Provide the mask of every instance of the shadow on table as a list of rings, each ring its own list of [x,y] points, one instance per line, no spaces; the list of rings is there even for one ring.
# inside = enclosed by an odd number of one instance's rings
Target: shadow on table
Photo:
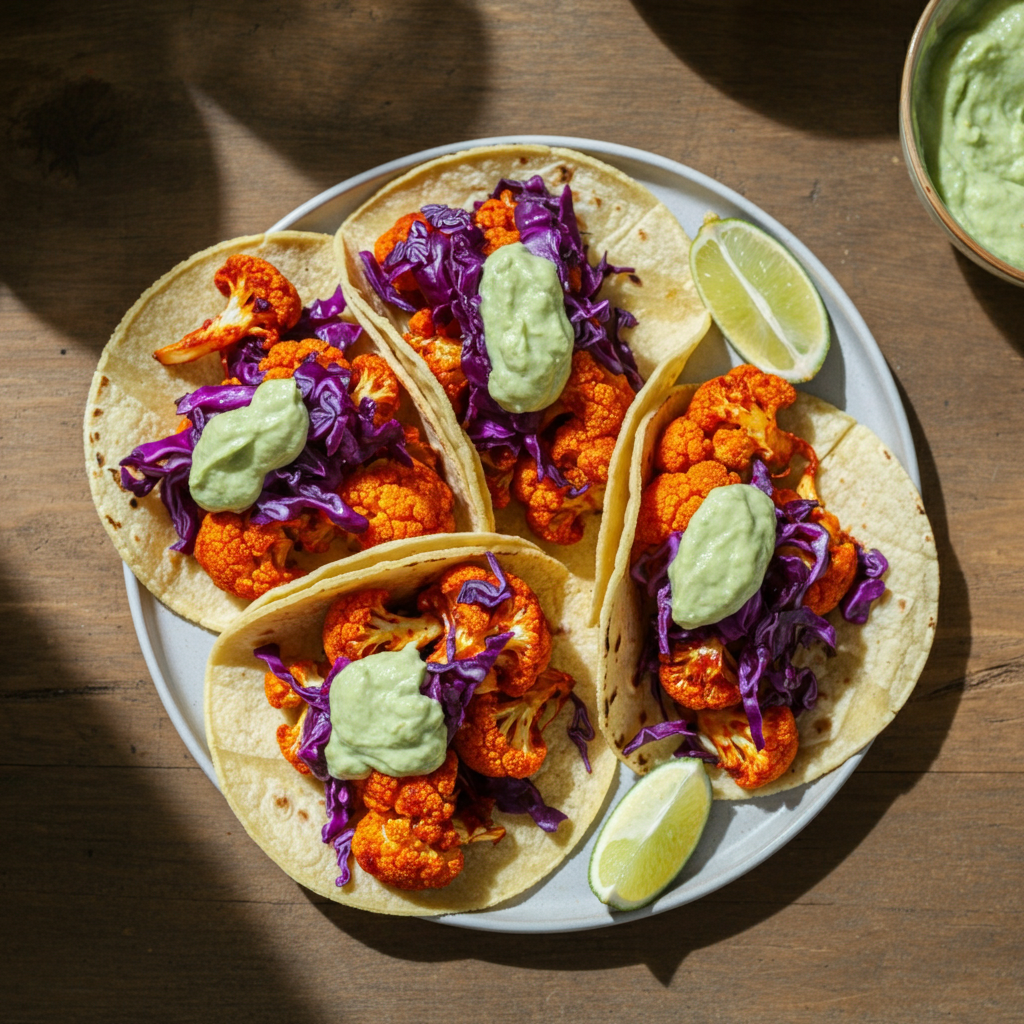
[[[45,630],[18,582],[0,564],[0,590],[5,598],[0,633],[5,668],[0,680],[0,738],[4,750],[0,773],[0,851],[4,896],[0,903],[0,931],[4,948],[0,987],[3,1020],[23,1024],[53,1024],[58,1021],[165,1022],[233,1020],[278,1021],[310,1019],[283,960],[291,954],[285,926],[277,927],[275,906],[246,900],[223,866],[252,843],[182,745],[180,765],[172,763],[176,740],[163,741],[164,761],[154,765],[151,753],[161,732],[174,733],[148,678],[128,675],[142,661],[129,625],[123,635],[125,650],[110,649],[109,665],[92,656],[66,661],[58,651],[74,651],[87,628],[72,623]],[[257,851],[253,867],[291,896],[289,881]],[[75,601],[55,593],[43,613],[57,623],[62,600]],[[120,565],[111,557],[110,594],[121,585]],[[126,608],[113,613],[127,619]]]
[[[877,738],[854,775],[816,819],[788,845],[752,871],[704,899],[651,918],[570,936],[501,934],[460,929],[413,919],[400,922],[331,904],[311,894],[305,894],[331,922],[357,940],[394,958],[420,962],[442,962],[472,959],[503,965],[558,970],[603,970],[643,963],[666,988],[689,954],[749,930],[805,896],[843,862],[865,840],[896,799],[913,788],[938,756],[963,692],[971,636],[966,583],[949,541],[945,507],[932,454],[907,395],[901,391],[917,449],[925,503],[936,538],[942,580],[936,641],[917,688],[892,724]]]
[[[954,250],[959,268],[965,280],[984,309],[989,318],[1019,355],[1024,355],[1024,289],[998,278],[980,267],[957,250]]]
[[[831,0],[811,4],[799,0],[633,0],[634,6],[656,34],[681,59],[708,82],[745,105],[789,125],[815,133],[847,137],[896,135],[899,88],[906,48],[923,5],[920,0],[870,0],[855,4]]]
[[[201,105],[204,96],[324,188],[379,162],[464,134],[459,126],[475,122],[489,64],[479,12],[466,0],[437,5],[430,0],[410,0],[402,4],[279,4],[261,0],[225,0],[201,6],[186,0],[155,0],[142,6],[117,5],[102,19],[88,4],[75,9],[61,0],[11,0],[5,6],[0,55],[0,207],[4,212],[5,245],[0,248],[0,278],[33,312],[70,337],[98,350],[135,299],[155,280],[185,257],[222,239],[220,172],[244,175],[244,169],[217,152]],[[430,74],[418,76],[415,91],[401,69],[410,62],[429,62]],[[216,136],[219,146],[231,146],[230,130]]]

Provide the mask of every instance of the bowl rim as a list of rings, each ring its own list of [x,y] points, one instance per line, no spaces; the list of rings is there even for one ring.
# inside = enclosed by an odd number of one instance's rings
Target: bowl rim
[[[937,9],[946,0],[929,0],[916,25],[907,50],[900,87],[899,124],[905,157],[919,193],[927,202],[933,214],[951,235],[963,252],[975,261],[1005,278],[1024,286],[1024,270],[1008,263],[992,253],[973,238],[950,213],[934,185],[921,157],[918,136],[914,129],[912,101],[912,88],[922,53],[922,41]]]

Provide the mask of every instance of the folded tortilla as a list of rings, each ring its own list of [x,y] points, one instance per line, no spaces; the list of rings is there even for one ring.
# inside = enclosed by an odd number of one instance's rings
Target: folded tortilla
[[[629,409],[612,456],[602,515],[589,516],[583,540],[568,546],[548,543],[532,534],[518,501],[494,512],[497,531],[530,539],[581,577],[593,581],[590,615],[595,622],[611,570],[627,497],[628,463],[636,426],[642,416],[661,401],[710,325],[710,317],[697,294],[689,269],[689,239],[672,213],[645,187],[616,168],[575,150],[527,144],[484,147],[444,156],[417,167],[388,184],[349,217],[335,236],[345,295],[363,321],[391,346],[420,384],[452,439],[465,437],[445,393],[419,354],[403,338],[410,314],[383,302],[369,283],[358,253],[373,250],[375,241],[402,216],[433,202],[472,210],[474,202],[487,199],[501,179],[525,180],[539,174],[554,196],[571,184],[574,209],[592,262],[606,254],[612,265],[634,267],[634,273],[610,275],[599,295],[638,318],[637,327],[623,330],[645,384]],[[483,468],[472,444],[459,449],[467,457],[467,472],[487,494]]]
[[[778,413],[779,425],[811,442],[821,461],[816,484],[824,505],[866,549],[878,548],[889,562],[884,595],[873,603],[865,625],[847,622],[836,609],[827,616],[837,632],[836,654],[828,658],[819,644],[813,647],[806,662],[815,672],[820,687],[816,707],[797,716],[800,744],[793,765],[779,780],[752,791],[739,787],[723,769],[709,768],[715,799],[740,799],[773,794],[813,780],[836,768],[868,743],[890,722],[909,696],[924,667],[935,633],[938,608],[939,574],[934,536],[918,492],[899,462],[872,431],[829,404],[801,392],[793,406]],[[642,490],[652,477],[655,444],[669,422],[685,412],[697,385],[676,388],[639,426],[629,486],[630,497],[614,570],[601,616],[601,656],[598,672],[599,725],[622,762],[641,774],[670,757],[679,744],[678,737],[647,744],[626,756],[621,751],[642,728],[665,720],[664,712],[640,666],[646,638],[654,625],[648,604],[630,575],[630,560]]]
[[[246,253],[269,261],[294,284],[304,305],[333,296],[339,282],[331,235],[288,231],[240,238],[218,244],[185,260],[150,287],[126,314],[103,351],[90,390],[84,425],[86,464],[93,498],[101,519],[118,552],[142,584],[173,611],[213,631],[221,631],[249,602],[218,589],[193,557],[169,549],[178,538],[157,488],[142,499],[121,488],[119,464],[137,445],[171,435],[177,428],[176,400],[202,386],[223,382],[219,353],[210,354],[192,362],[164,367],[153,358],[153,351],[177,340],[223,310],[226,302],[213,283],[214,274],[231,254]],[[406,391],[396,418],[415,427],[440,456],[440,473],[454,493],[456,530],[491,530],[493,522],[487,497],[463,469],[469,457],[455,450],[466,442],[448,437],[416,384],[389,349],[366,331],[346,352],[350,357],[372,351],[386,358]],[[340,538],[325,555],[299,554],[299,564],[307,569],[338,560],[355,567],[377,557]],[[425,551],[451,543],[434,536],[421,539]]]
[[[544,732],[549,754],[533,779],[546,803],[568,815],[555,833],[545,833],[527,816],[494,812],[494,820],[508,831],[497,845],[482,841],[464,847],[465,867],[446,889],[407,892],[383,884],[352,863],[352,878],[343,888],[334,884],[338,873],[334,849],[320,841],[325,819],[323,785],[312,776],[299,774],[282,756],[274,736],[278,726],[297,714],[269,706],[264,693],[265,665],[253,656],[254,649],[268,643],[278,643],[284,660],[323,659],[322,628],[328,607],[340,595],[369,588],[385,588],[398,600],[421,591],[449,568],[469,562],[488,568],[485,553],[494,553],[503,568],[524,580],[538,597],[553,631],[551,666],[574,676],[576,693],[594,716],[594,651],[597,629],[584,623],[590,589],[530,543],[497,535],[456,536],[453,548],[424,555],[416,541],[399,541],[374,565],[355,573],[315,572],[285,599],[257,601],[216,640],[206,673],[205,704],[207,738],[220,787],[251,838],[296,881],[331,900],[368,910],[400,915],[432,915],[480,909],[514,897],[543,879],[578,845],[601,809],[618,762],[599,734],[589,744],[590,774],[565,730],[574,710],[569,701]]]

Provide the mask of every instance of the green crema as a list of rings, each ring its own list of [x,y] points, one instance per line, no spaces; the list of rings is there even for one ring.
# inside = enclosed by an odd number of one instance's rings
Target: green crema
[[[410,644],[399,651],[379,653],[350,663],[333,680],[329,696],[332,731],[325,750],[328,773],[339,779],[365,778],[373,768],[394,778],[426,774],[438,768],[445,760],[447,749],[447,732],[440,703],[419,692],[426,675],[426,666],[414,644]]]
[[[570,375],[574,341],[574,333],[565,311],[563,290],[554,263],[529,252],[521,242],[503,245],[486,258],[479,290],[486,348],[491,364],[487,387],[490,395],[503,409],[516,413],[539,411],[551,405],[560,395]]]
[[[775,547],[776,521],[774,503],[764,492],[752,485],[733,484],[712,489],[691,519],[680,540],[678,551],[668,569],[672,597],[671,614],[677,624],[686,629],[712,624],[738,611],[760,588]]]
[[[266,474],[293,461],[305,446],[309,425],[309,416],[293,378],[268,380],[258,386],[249,406],[217,414],[207,423],[194,450],[189,478],[189,489],[195,501],[205,510],[242,512],[255,503],[261,492]]]
[[[974,20],[938,44],[927,81],[926,102],[920,105],[919,121],[928,169],[949,211],[970,235],[996,256],[1024,269],[1024,1],[1000,0],[982,6]]]

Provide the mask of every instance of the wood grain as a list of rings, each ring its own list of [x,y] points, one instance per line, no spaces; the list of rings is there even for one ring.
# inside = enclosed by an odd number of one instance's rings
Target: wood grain
[[[1019,470],[1024,421],[1024,295],[957,256],[916,201],[900,156],[895,114],[902,56],[923,0],[810,5],[792,0],[518,0],[300,2],[156,0],[148,4],[13,0],[0,44],[5,143],[0,148],[0,204],[6,223],[0,255],[0,638],[5,657],[0,694],[0,949],[0,1015],[6,1021],[315,1020],[429,1022],[451,1019],[624,1021],[1016,1021],[1024,1013],[1021,690],[1024,679],[1024,478]],[[432,145],[493,134],[548,132],[611,140],[673,157],[741,192],[796,233],[834,273],[867,320],[901,388],[922,467],[923,495],[939,541],[942,595],[937,642],[916,693],[835,800],[806,830],[761,867],[698,903],[643,922],[571,936],[500,936],[379,918],[324,903],[293,885],[248,839],[179,741],[152,688],[132,629],[118,561],[93,511],[82,467],[81,417],[93,365],[122,313],[150,282],[186,255],[220,239],[262,229],[320,190],[383,161]]]

